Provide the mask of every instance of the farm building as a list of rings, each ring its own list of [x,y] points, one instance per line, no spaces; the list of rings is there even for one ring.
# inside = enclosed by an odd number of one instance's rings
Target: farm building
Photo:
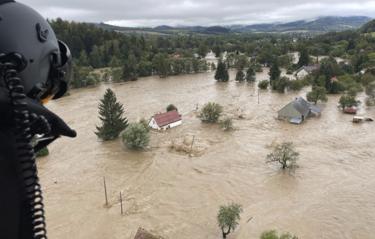
[[[310,116],[319,115],[320,115],[321,111],[319,108],[306,101],[306,100],[301,97],[298,97],[293,101],[288,104],[284,107],[278,112],[278,119],[282,120],[286,120],[291,123],[296,124],[301,124],[304,120]]]
[[[311,65],[309,66],[304,66],[300,68],[296,71],[295,75],[298,79],[302,79],[309,75],[315,71],[319,69],[319,65]]]
[[[178,111],[174,110],[175,111],[170,111],[165,113],[161,113],[154,115],[151,119],[149,123],[149,127],[153,128],[151,129],[161,130],[165,130],[167,129],[176,127],[182,124],[182,118]]]

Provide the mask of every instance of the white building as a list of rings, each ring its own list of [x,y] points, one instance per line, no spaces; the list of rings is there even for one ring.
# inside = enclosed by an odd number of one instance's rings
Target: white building
[[[169,111],[171,112],[161,113],[157,114],[152,117],[149,123],[149,127],[153,128],[151,129],[161,130],[165,130],[167,129],[176,127],[182,124],[182,118],[180,114],[176,111]]]
[[[304,66],[297,70],[295,74],[296,78],[298,79],[302,79],[309,75],[315,71],[319,69],[319,65],[312,65],[310,66]]]

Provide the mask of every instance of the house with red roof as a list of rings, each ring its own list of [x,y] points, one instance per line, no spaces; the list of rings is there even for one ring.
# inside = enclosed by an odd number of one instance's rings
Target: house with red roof
[[[165,130],[167,129],[176,127],[182,124],[182,116],[175,110],[164,113],[161,113],[154,115],[151,119],[149,123],[149,127],[153,128],[151,129],[161,130]]]

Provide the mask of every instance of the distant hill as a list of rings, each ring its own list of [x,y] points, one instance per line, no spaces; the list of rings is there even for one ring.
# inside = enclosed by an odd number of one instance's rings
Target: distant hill
[[[296,32],[300,31],[315,32],[343,31],[346,30],[357,29],[372,19],[368,17],[356,16],[354,17],[322,17],[315,20],[309,21],[298,21],[286,23],[272,24],[263,24],[249,25],[240,27],[236,26],[235,30],[241,32]]]
[[[217,26],[203,27],[205,26],[183,26],[175,27],[164,25],[151,28],[139,28],[119,27],[101,23],[96,25],[104,29],[111,30],[115,30],[120,32],[129,33],[161,34],[189,33],[208,34],[244,33],[254,33],[252,32],[266,33],[277,32],[275,33],[296,32],[307,32],[324,33],[334,31],[342,31],[361,28],[366,23],[370,24],[366,28],[371,29],[375,28],[375,23],[368,22],[372,19],[364,16],[340,17],[328,16],[330,17],[321,17],[317,19],[309,21],[304,20],[285,23],[258,24],[248,25]]]
[[[361,32],[364,33],[370,33],[375,32],[375,20],[373,20],[367,23],[361,28]]]

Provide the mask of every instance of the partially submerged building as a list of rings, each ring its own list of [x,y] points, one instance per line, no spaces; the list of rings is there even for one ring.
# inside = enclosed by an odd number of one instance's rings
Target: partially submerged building
[[[149,123],[149,127],[153,128],[151,129],[161,130],[165,130],[167,129],[176,127],[182,124],[182,116],[175,110],[164,113],[161,113],[154,115],[151,119]]]
[[[310,65],[308,66],[304,66],[300,68],[296,71],[295,75],[297,79],[302,79],[311,74],[315,71],[319,69],[319,65]]]
[[[278,119],[282,120],[286,120],[291,123],[296,124],[300,124],[306,119],[311,116],[317,116],[321,114],[321,110],[316,106],[308,102],[304,99],[302,97],[298,97],[293,101],[288,104],[280,110],[278,112]]]

